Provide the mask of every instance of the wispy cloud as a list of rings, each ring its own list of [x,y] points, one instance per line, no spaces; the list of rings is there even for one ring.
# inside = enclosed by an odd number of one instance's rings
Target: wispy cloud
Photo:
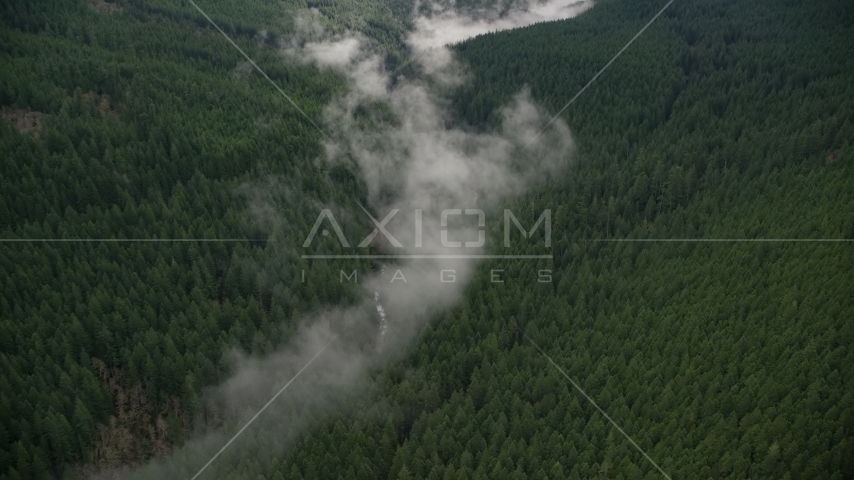
[[[484,31],[512,28],[544,20],[567,17],[586,8],[587,4],[549,2],[495,16],[486,15],[476,20],[444,10],[419,20],[407,41],[416,54],[413,59],[424,76],[392,79],[384,66],[384,52],[358,32],[330,36],[309,16],[299,18],[295,35],[280,46],[285,60],[312,63],[323,69],[332,69],[349,79],[350,88],[333,99],[325,108],[321,127],[325,132],[323,161],[333,164],[344,162],[356,167],[368,187],[368,209],[381,219],[396,208],[399,212],[388,226],[403,247],[390,253],[409,255],[441,255],[437,258],[405,258],[378,273],[358,280],[365,291],[362,305],[314,313],[291,344],[278,353],[257,361],[236,357],[233,375],[207,395],[233,411],[257,409],[333,335],[332,331],[357,333],[339,336],[319,360],[314,373],[295,390],[286,392],[287,404],[305,411],[320,411],[331,392],[352,394],[366,383],[369,367],[385,356],[404,350],[430,316],[457,302],[476,266],[476,260],[453,255],[483,253],[484,246],[461,249],[452,247],[441,237],[443,209],[490,209],[509,197],[518,195],[567,166],[574,147],[569,128],[559,119],[545,134],[537,134],[550,117],[523,88],[500,112],[501,123],[495,131],[483,132],[452,125],[447,88],[465,82],[466,70],[444,45]],[[179,451],[171,462],[150,464],[138,473],[145,478],[161,477],[167,472],[196,473],[187,466],[201,467],[228,439],[220,434],[197,439]],[[264,425],[296,431],[309,425],[287,419],[295,413],[279,410],[276,415],[266,411]],[[482,231],[476,222],[465,222],[453,230],[455,240],[476,241]],[[380,300],[386,322],[383,331],[361,332],[377,312],[376,298]],[[364,349],[363,336],[382,335],[380,350]],[[254,215],[275,215],[271,209],[253,207]],[[439,281],[442,270],[453,272],[453,282]],[[216,461],[228,465],[235,457],[225,454]],[[417,215],[422,224],[420,231],[413,230]],[[304,215],[317,216],[319,209]]]
[[[548,0],[540,2],[535,0],[526,3],[516,4],[507,10],[481,9],[462,11],[453,6],[443,7],[431,4],[430,14],[417,17],[415,21],[415,29],[409,39],[410,44],[419,49],[435,48],[456,43],[478,35],[527,26],[537,23],[574,17],[593,6],[593,2],[588,0]]]

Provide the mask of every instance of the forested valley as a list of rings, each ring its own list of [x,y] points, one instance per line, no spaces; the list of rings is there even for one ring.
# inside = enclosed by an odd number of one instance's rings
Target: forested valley
[[[854,478],[854,322],[854,241],[854,208],[854,5],[842,0],[792,1],[678,0],[562,114],[578,146],[567,172],[505,204],[531,225],[545,208],[553,211],[552,260],[485,260],[453,308],[431,319],[403,354],[370,371],[370,386],[349,396],[324,398],[322,415],[294,407],[285,393],[275,412],[307,427],[274,434],[256,423],[200,478],[661,478],[660,474],[535,347],[536,343],[673,478]],[[236,432],[240,415],[220,409],[204,392],[230,376],[233,350],[260,359],[289,344],[305,320],[328,305],[358,305],[363,294],[356,285],[339,281],[339,270],[366,272],[377,267],[367,260],[306,261],[298,249],[321,207],[332,204],[344,230],[368,235],[371,227],[354,214],[368,193],[358,169],[318,162],[323,136],[188,3],[175,0],[0,1],[0,183],[0,479],[86,478],[99,472],[129,478],[132,469],[152,460],[169,461],[187,479],[208,459],[179,455],[185,443],[209,431]],[[602,0],[576,18],[479,36],[451,48],[468,73],[467,82],[449,92],[450,124],[473,131],[490,131],[499,123],[500,110],[522,89],[554,115],[662,8],[664,2]],[[385,49],[387,69],[408,74],[406,39],[413,3],[369,0],[309,2],[255,0],[199,3],[308,116],[319,120],[325,104],[349,87],[341,75],[281,57],[279,43],[293,33],[300,15],[315,15],[330,32],[357,31]],[[501,248],[501,224],[490,225],[491,250],[520,255],[542,253],[533,242]],[[538,282],[537,271],[551,270],[552,282]],[[504,271],[504,283],[491,280],[495,269]],[[318,253],[341,252],[332,241]]]

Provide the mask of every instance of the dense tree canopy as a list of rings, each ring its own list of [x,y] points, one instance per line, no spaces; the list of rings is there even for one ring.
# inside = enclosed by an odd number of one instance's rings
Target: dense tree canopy
[[[371,388],[343,399],[327,399],[320,417],[281,400],[281,411],[311,425],[305,434],[277,435],[262,428],[247,430],[236,454],[213,465],[210,478],[657,478],[658,473],[530,343],[535,341],[674,478],[851,478],[854,474],[852,343],[854,244],[839,242],[630,242],[625,239],[854,239],[854,126],[854,9],[844,1],[678,1],[563,114],[579,146],[568,172],[507,205],[517,212],[554,209],[554,260],[489,261],[481,265],[458,306],[430,321],[403,358],[371,372]],[[0,242],[0,478],[51,478],[165,456],[198,429],[233,428],[230,417],[201,402],[201,389],[228,376],[230,348],[261,357],[289,340],[306,314],[324,305],[356,303],[359,291],[338,279],[338,270],[370,269],[365,261],[317,262],[307,282],[300,277],[309,264],[295,249],[315,221],[318,205],[352,206],[366,194],[357,170],[318,164],[321,136],[188,3],[169,1],[84,2],[0,1],[0,106],[9,122],[0,122],[0,235],[5,239],[164,239],[160,242]],[[451,93],[456,125],[488,131],[498,123],[497,110],[522,88],[555,113],[661,8],[661,2],[602,0],[579,18],[477,37],[453,48],[470,70],[470,82]],[[341,77],[279,58],[276,40],[294,31],[293,14],[317,7],[331,30],[360,30],[387,50],[390,70],[407,54],[401,40],[410,24],[409,2],[351,1],[284,4],[256,0],[205,4],[211,15],[313,119],[345,82]],[[348,232],[366,229],[356,216],[339,215]],[[511,253],[541,253],[533,243],[517,243]],[[38,119],[35,131],[22,130],[19,118]],[[506,282],[492,283],[490,269],[503,268]],[[200,459],[184,459],[179,472],[193,471]],[[551,270],[552,283],[537,282],[539,269]],[[332,241],[319,244],[319,254],[339,249]],[[199,238],[235,239],[230,242],[184,241]]]

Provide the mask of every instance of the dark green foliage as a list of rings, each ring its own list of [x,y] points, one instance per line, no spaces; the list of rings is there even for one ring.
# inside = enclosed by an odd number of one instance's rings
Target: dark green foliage
[[[163,8],[135,2],[123,3],[119,12],[106,13],[66,2],[7,2],[2,5],[0,107],[45,113],[39,138],[19,134],[5,122],[0,123],[0,236],[6,239],[40,238],[177,239],[159,243],[85,242],[55,243],[0,243],[0,333],[2,373],[0,384],[0,478],[41,478],[49,472],[59,476],[65,465],[87,460],[95,442],[95,423],[106,424],[117,408],[102,383],[113,374],[98,375],[92,357],[122,372],[122,389],[142,385],[153,416],[177,399],[182,418],[164,414],[170,443],[179,443],[201,409],[196,390],[219,381],[229,370],[223,354],[234,347],[259,356],[287,340],[298,325],[300,315],[322,304],[354,302],[359,293],[338,281],[335,266],[301,284],[301,271],[309,267],[296,250],[324,204],[345,205],[360,197],[362,185],[351,177],[331,175],[314,161],[320,152],[318,132],[255,72],[244,73],[242,57],[218,33],[191,14],[171,15]],[[312,117],[342,84],[341,78],[281,62],[274,49],[245,34],[236,39]],[[246,239],[225,243],[184,241],[197,238]],[[352,235],[363,228],[352,220],[339,219]]]
[[[854,97],[854,12],[845,2],[677,1],[564,115],[580,147],[567,174],[506,205],[518,213],[554,209],[553,262],[505,261],[482,265],[457,308],[430,322],[402,360],[373,373],[367,393],[323,401],[324,416],[294,413],[291,422],[313,425],[304,436],[252,429],[217,470],[235,478],[590,478],[598,475],[656,479],[657,472],[524,338],[522,331],[547,351],[674,478],[851,478],[854,474],[852,354],[852,244],[831,243],[615,243],[602,240],[634,238],[854,238],[852,173]],[[369,268],[358,262],[308,264],[297,250],[322,205],[350,205],[365,194],[357,171],[318,165],[319,135],[262,77],[245,71],[244,59],[186,3],[123,1],[121,10],[106,15],[80,2],[1,2],[0,106],[46,113],[38,140],[0,123],[0,230],[3,238],[238,238],[237,242],[89,243],[1,243],[0,251],[0,478],[58,478],[96,450],[97,428],[118,412],[103,372],[122,372],[122,389],[141,385],[155,417],[177,398],[182,408],[163,415],[169,443],[179,445],[205,411],[198,391],[229,374],[224,352],[233,347],[260,357],[288,340],[302,317],[324,304],[357,302],[359,292],[338,281],[338,271]],[[456,123],[487,130],[498,122],[497,110],[526,85],[537,102],[556,113],[648,20],[663,3],[603,0],[580,18],[479,37],[455,47],[473,81],[453,94]],[[274,41],[293,30],[293,18],[277,3],[254,1],[202,5],[313,119],[344,83],[339,77],[279,60]],[[332,29],[358,28],[387,49],[392,70],[402,57],[409,2],[316,3]],[[360,117],[367,128],[394,119],[379,106]],[[542,254],[541,244],[516,242],[508,254]],[[344,231],[361,232],[363,224],[342,212]],[[489,234],[498,253],[503,233],[498,223]],[[338,251],[333,241],[318,241],[318,254]],[[490,269],[504,269],[505,284],[491,283]],[[539,269],[552,270],[552,283],[537,283]],[[303,285],[301,270],[313,272]]]
[[[320,439],[331,435],[337,450],[366,452],[360,460],[331,459],[330,477],[379,478],[659,478],[658,472],[529,344],[519,329],[536,341],[674,478],[847,478],[854,474],[852,428],[852,327],[851,243],[608,243],[603,238],[853,238],[852,139],[852,10],[842,3],[708,2],[679,1],[565,113],[580,151],[568,175],[510,205],[515,212],[555,210],[554,263],[539,265],[505,260],[482,266],[460,307],[428,325],[406,360],[374,375],[379,391],[354,409],[344,408],[350,429],[343,437],[330,425],[316,427],[278,469],[285,478],[310,478],[327,459]],[[456,94],[457,121],[487,129],[499,107],[524,85],[552,111],[557,111],[661,6],[605,0],[577,19],[480,37],[456,47],[471,67],[473,83]],[[393,427],[400,443],[392,459],[384,445]],[[521,243],[509,253],[542,253],[541,245]],[[552,269],[555,281],[538,285],[536,269]],[[492,268],[504,268],[505,284],[490,283]],[[491,234],[499,246],[502,232],[497,228]]]

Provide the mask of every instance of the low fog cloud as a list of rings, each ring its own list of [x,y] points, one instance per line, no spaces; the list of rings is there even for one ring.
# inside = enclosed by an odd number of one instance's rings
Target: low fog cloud
[[[288,347],[266,358],[250,360],[237,355],[233,362],[235,373],[230,379],[206,393],[207,397],[248,419],[323,346],[334,339],[321,358],[263,415],[265,419],[250,428],[271,429],[290,438],[309,427],[308,418],[323,412],[324,398],[364,391],[370,366],[404,349],[430,317],[456,302],[475,270],[476,260],[457,256],[484,254],[477,214],[470,214],[442,239],[441,211],[448,209],[482,209],[487,211],[506,199],[518,195],[564,168],[574,147],[570,131],[560,119],[542,134],[538,133],[550,117],[523,88],[500,112],[500,127],[487,133],[452,126],[446,88],[465,81],[465,70],[444,45],[481,33],[571,16],[589,7],[589,2],[575,3],[566,0],[534,4],[493,18],[484,14],[477,20],[447,11],[436,12],[429,18],[419,18],[407,42],[417,54],[413,59],[423,74],[420,78],[390,78],[384,67],[384,53],[359,33],[330,36],[308,16],[299,18],[297,33],[280,46],[285,61],[311,63],[322,69],[333,69],[349,79],[350,88],[332,100],[323,113],[324,157],[318,161],[354,165],[369,189],[367,211],[379,221],[398,209],[387,227],[401,247],[384,244],[382,254],[431,257],[390,260],[382,272],[358,280],[365,292],[363,305],[314,313]],[[139,473],[148,478],[162,477],[166,473],[194,474],[230,437],[218,433],[200,438],[181,449],[170,462],[150,464]],[[377,316],[377,298],[386,314],[387,327],[372,333],[381,337],[374,352],[360,347],[346,334],[348,327],[359,328],[370,315]],[[221,475],[240,459],[240,439],[217,462],[216,473]],[[454,282],[440,282],[441,271],[452,272]],[[273,209],[255,207],[256,214],[273,215]],[[366,254],[367,249],[354,249],[347,253]],[[446,246],[453,240],[469,247]],[[386,239],[379,233],[373,246]],[[267,452],[274,457],[284,452]]]
[[[369,208],[379,220],[396,210],[390,231],[402,247],[389,247],[383,254],[429,256],[433,258],[401,259],[386,268],[405,277],[392,283],[393,274],[366,279],[368,294],[378,292],[389,321],[389,337],[382,340],[386,349],[404,345],[420,328],[427,317],[455,302],[473,272],[475,260],[446,257],[483,254],[483,246],[459,248],[445,246],[454,239],[476,246],[481,230],[475,220],[456,226],[443,243],[441,219],[443,209],[489,209],[508,197],[517,195],[565,166],[573,145],[568,127],[560,120],[540,136],[538,132],[549,120],[547,112],[533,102],[526,90],[519,92],[510,104],[501,109],[501,126],[494,132],[476,133],[464,128],[450,127],[450,107],[443,93],[447,87],[464,81],[465,71],[446,46],[426,49],[412,60],[420,66],[423,78],[397,78],[393,83],[384,70],[382,57],[366,39],[354,35],[326,42],[305,44],[301,50],[288,53],[320,66],[334,68],[350,79],[351,89],[325,108],[323,123],[330,135],[325,143],[325,162],[354,162],[367,185]],[[440,282],[441,271],[453,272],[455,282]],[[416,30],[408,40],[417,41],[424,33]],[[338,52],[334,66],[327,52]],[[416,232],[416,221],[422,226]]]
[[[434,48],[456,43],[475,36],[487,33],[522,27],[542,22],[571,18],[590,8],[594,2],[587,0],[550,0],[542,1],[532,0],[525,3],[515,5],[509,9],[501,12],[493,10],[471,10],[464,13],[452,8],[436,9],[430,15],[417,17],[415,24],[415,30],[408,41],[418,49]]]

